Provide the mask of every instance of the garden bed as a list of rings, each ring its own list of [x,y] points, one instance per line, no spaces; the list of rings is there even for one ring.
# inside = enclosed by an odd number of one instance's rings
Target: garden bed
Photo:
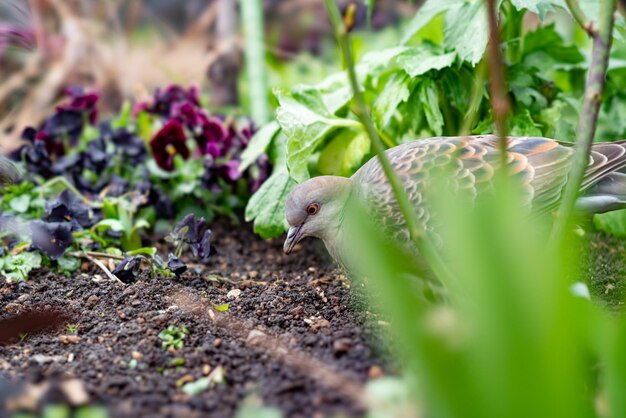
[[[292,417],[327,416],[337,414],[356,417],[363,412],[349,389],[386,373],[384,363],[375,353],[380,334],[387,326],[363,307],[361,289],[351,289],[349,281],[331,263],[319,243],[308,242],[291,257],[282,253],[280,240],[263,241],[243,227],[234,230],[219,225],[214,231],[217,253],[202,273],[191,270],[178,279],[142,277],[137,283],[126,286],[106,279],[97,268],[68,277],[43,270],[34,271],[28,283],[0,283],[1,317],[47,305],[70,312],[70,320],[58,329],[43,335],[25,336],[21,342],[0,349],[0,374],[12,381],[38,383],[55,382],[74,376],[83,383],[92,403],[105,405],[113,416],[197,416],[230,417],[245,397],[278,407]],[[182,391],[184,384],[209,375],[221,366],[225,379],[194,397]],[[163,350],[159,333],[171,325],[189,328],[181,350]],[[49,392],[41,401],[70,403],[62,395]],[[275,345],[255,344],[254,336],[267,338]],[[216,319],[209,311],[234,321]],[[320,363],[330,374],[315,370]]]

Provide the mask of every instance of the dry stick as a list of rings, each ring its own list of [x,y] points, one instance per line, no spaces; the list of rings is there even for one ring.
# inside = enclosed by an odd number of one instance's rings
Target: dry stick
[[[355,113],[364,126],[393,192],[401,212],[404,218],[412,240],[420,252],[430,261],[431,267],[441,282],[446,286],[455,281],[454,276],[438,253],[436,247],[420,222],[411,203],[406,194],[400,178],[394,170],[386,154],[380,137],[369,115],[369,111],[366,104],[357,79],[352,52],[352,43],[338,8],[334,0],[325,0],[326,7],[334,33],[341,50],[353,93],[355,104]]]
[[[499,146],[502,170],[506,167],[507,153],[507,121],[511,108],[506,86],[506,79],[502,55],[500,47],[501,43],[501,37],[498,25],[497,18],[498,9],[496,0],[487,0],[488,19],[490,31],[489,51],[488,49],[490,100],[496,127],[496,133],[499,138]]]
[[[589,30],[592,34],[593,43],[591,64],[588,72],[581,114],[576,134],[575,150],[568,175],[568,181],[565,187],[562,200],[555,219],[550,240],[552,247],[562,240],[564,232],[570,220],[583,178],[588,165],[588,160],[596,128],[598,116],[603,94],[611,46],[616,0],[602,0],[600,6],[600,12],[597,25],[583,25],[583,29],[587,30],[593,26],[597,26],[598,30]],[[572,12],[578,22],[585,22],[585,18],[581,16],[578,4],[575,0],[568,0],[568,5],[574,5]]]
[[[84,258],[93,263],[101,269],[110,280],[116,281],[124,286],[126,284],[123,282],[114,274],[99,260],[85,253],[75,253],[71,254],[77,257]]]

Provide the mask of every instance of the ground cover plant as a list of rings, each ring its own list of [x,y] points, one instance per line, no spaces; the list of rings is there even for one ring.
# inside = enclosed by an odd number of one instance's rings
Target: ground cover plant
[[[261,2],[241,2],[247,64],[240,94],[255,123],[237,108],[211,113],[208,96],[195,86],[172,84],[124,104],[111,116],[101,117],[100,106],[105,91],[68,86],[43,122],[23,130],[24,145],[9,156],[22,175],[0,190],[2,252],[0,256],[0,346],[0,388],[0,402],[15,416],[188,416],[289,417],[392,416],[473,417],[532,416],[617,417],[625,415],[623,397],[625,324],[623,314],[625,211],[618,211],[588,219],[575,217],[572,209],[591,142],[626,138],[624,89],[626,30],[615,1],[480,0],[426,0],[401,26],[370,33],[383,0],[338,5],[326,0],[324,18],[329,17],[330,75],[304,84],[295,64],[284,64],[289,83],[267,81]],[[565,197],[555,213],[530,218],[521,210],[523,197],[504,169],[494,176],[494,194],[475,198],[449,190],[445,166],[424,191],[443,224],[440,244],[421,227],[383,151],[420,137],[483,134],[547,137],[577,143]],[[349,176],[371,158],[380,158],[420,257],[405,257],[406,248],[388,239],[360,206],[348,206],[344,212],[351,253],[359,262],[355,271],[339,271],[321,247],[312,242],[300,243],[290,257],[282,254],[282,242],[269,239],[285,232],[284,202],[297,183],[321,174]],[[252,222],[256,236],[243,225],[242,218]]]

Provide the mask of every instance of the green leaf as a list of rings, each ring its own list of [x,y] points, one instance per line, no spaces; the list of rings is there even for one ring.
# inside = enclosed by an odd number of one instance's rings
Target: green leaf
[[[448,10],[452,7],[456,7],[464,2],[464,0],[426,0],[418,10],[415,16],[409,24],[407,30],[400,43],[405,44],[410,41],[413,36],[418,32],[436,16]]]
[[[93,228],[98,231],[109,229],[113,229],[113,230],[118,232],[125,231],[125,228],[122,222],[117,219],[104,219],[102,220],[92,227]]]
[[[566,46],[562,37],[557,33],[555,25],[551,25],[540,27],[524,36],[522,56],[523,63],[525,67],[534,67],[544,72],[553,71],[559,69],[569,70],[581,66],[585,64],[585,58],[576,45],[572,45]]]
[[[542,132],[538,125],[534,122],[528,109],[525,110],[514,115],[511,119],[510,135],[515,136],[541,136]]]
[[[265,153],[270,144],[280,129],[280,125],[276,121],[272,121],[264,126],[256,132],[243,152],[241,156],[241,161],[239,168],[242,172],[258,159],[263,153]]]
[[[10,207],[17,213],[26,213],[30,206],[31,198],[27,193],[22,195],[13,197],[9,202]]]
[[[219,305],[213,304],[213,308],[218,311],[223,312],[224,312],[228,311],[229,307],[229,305],[228,303],[224,303]]]
[[[408,76],[401,72],[396,72],[389,77],[382,91],[373,104],[373,117],[379,128],[384,128],[388,123],[400,104],[408,100],[410,93],[408,84],[410,80]]]
[[[360,166],[363,159],[370,151],[370,141],[368,136],[364,131],[342,130],[324,149],[321,154],[318,164],[318,168],[322,174],[330,175],[349,176]]]
[[[308,159],[322,142],[327,134],[337,127],[361,125],[357,122],[335,117],[328,112],[319,93],[312,90],[296,90],[293,98],[277,90],[275,93],[280,105],[277,111],[277,120],[288,140],[287,145],[287,166],[292,177],[298,181],[303,181],[309,178]]]
[[[444,35],[444,47],[454,50],[461,60],[467,61],[473,65],[477,64],[481,59],[485,51],[489,37],[489,29],[487,21],[487,13],[484,1],[464,2],[461,4],[457,1],[454,7],[449,8],[446,15],[446,21]]]
[[[80,266],[80,260],[75,257],[63,256],[59,258],[58,257],[57,262],[59,267],[63,272],[72,273],[77,270]]]
[[[288,195],[297,183],[291,178],[285,166],[275,168],[275,172],[265,181],[261,187],[252,197],[249,201],[246,208],[245,215],[246,222],[254,220],[254,231],[259,234],[262,238],[271,238],[281,235],[286,229],[286,223],[284,213],[284,207],[285,201]]]
[[[454,62],[456,57],[456,53],[436,54],[429,48],[418,47],[406,52],[397,58],[397,62],[412,78],[426,73],[432,70],[439,70],[451,66]]]
[[[145,255],[149,257],[155,257],[157,253],[157,249],[154,247],[143,247],[130,251],[128,251],[127,254],[128,256],[141,255]],[[183,234],[181,231],[181,235]]]
[[[34,269],[41,267],[42,261],[42,256],[37,252],[22,252],[16,255],[8,254],[1,258],[0,259],[0,274],[10,280],[26,280],[30,272]]]
[[[511,0],[511,3],[519,10],[525,9],[538,15],[542,21],[545,18],[546,14],[555,10],[555,6],[560,6],[565,7],[564,1],[560,0]]]
[[[428,124],[436,136],[440,136],[442,134],[443,122],[443,116],[439,107],[438,87],[432,79],[427,78],[418,85],[419,92],[419,98],[423,106]]]
[[[602,214],[594,215],[594,224],[596,228],[611,235],[621,238],[626,238],[626,210],[621,210],[617,211],[609,212]]]

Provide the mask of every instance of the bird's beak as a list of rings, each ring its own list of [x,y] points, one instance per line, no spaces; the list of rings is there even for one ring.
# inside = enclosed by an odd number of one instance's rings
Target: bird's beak
[[[289,254],[292,252],[293,248],[302,238],[301,231],[303,224],[292,227],[289,229],[283,248],[285,254]]]

